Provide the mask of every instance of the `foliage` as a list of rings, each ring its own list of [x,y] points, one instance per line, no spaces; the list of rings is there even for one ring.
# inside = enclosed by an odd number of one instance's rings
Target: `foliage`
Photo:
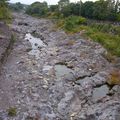
[[[69,32],[75,32],[76,30],[77,26],[82,25],[87,23],[87,19],[79,16],[80,17],[76,16],[70,16],[66,18],[61,20],[58,20],[57,25],[58,28],[63,28],[66,32],[70,31]],[[75,30],[75,31],[74,31],[74,30]]]
[[[102,32],[99,32],[99,31],[92,28],[88,29],[88,31],[86,33],[87,37],[88,36],[95,41],[101,43],[106,49],[112,53],[112,55],[115,55],[120,56],[120,37],[118,35],[114,35]]]
[[[42,2],[35,2],[29,6],[26,11],[26,13],[34,16],[39,16],[40,17],[46,15],[48,11],[48,6],[46,2],[40,3]]]
[[[8,7],[8,3],[7,5],[8,0],[0,0],[0,20],[7,20],[11,18],[10,11],[9,13]]]
[[[73,15],[81,16],[92,19],[102,20],[106,20],[115,21],[119,20],[119,15],[120,9],[119,11],[120,5],[120,4],[119,0],[115,1],[116,0],[101,0],[94,2],[90,1],[86,1],[84,4],[82,1],[75,3],[70,3],[69,0],[61,0],[58,2],[58,6],[56,6],[56,10],[60,12],[65,17],[67,17]]]
[[[24,9],[24,5],[19,2],[18,2],[14,4],[9,4],[9,8],[14,11],[22,11]]]
[[[69,6],[71,10],[71,15],[76,15],[77,16],[81,15],[81,8],[82,2],[77,2],[79,3],[70,3]]]
[[[119,0],[115,1],[116,0],[99,0],[94,2],[90,1],[87,1],[83,3],[84,2],[80,1],[76,3],[70,3],[70,1],[68,0],[60,0],[57,5],[52,5],[49,7],[48,7],[46,2],[40,3],[41,2],[36,2],[30,5],[27,10],[26,12],[31,15],[33,15],[42,16],[47,14],[47,11],[49,14],[47,15],[52,15],[49,13],[57,13],[53,15],[54,19],[56,14],[58,18],[64,17],[68,17],[72,15],[75,16],[80,16],[92,19],[99,20],[105,20],[116,21],[120,21],[120,4]]]
[[[88,23],[90,27],[97,29],[99,31],[111,34],[120,36],[120,27],[116,25],[114,25],[110,23],[103,23],[105,22],[100,23],[96,23],[91,21],[91,22]]]
[[[86,19],[81,17],[75,16],[71,16],[65,19],[59,20],[59,22],[57,24],[58,28],[62,28],[63,29],[68,33],[73,33],[77,32],[84,31],[82,36],[87,37],[85,38],[90,38],[95,41],[100,43],[113,55],[120,56],[120,27],[118,26],[113,25],[105,23],[96,23],[86,24]],[[82,20],[83,20],[82,22],[78,22]]]
[[[59,8],[60,12],[64,7],[69,6],[70,1],[68,0],[61,0],[58,2]]]
[[[120,13],[118,13],[117,16],[117,21],[119,21],[120,23]]]
[[[93,18],[93,10],[94,12],[93,8],[94,4],[92,1],[89,1],[85,2],[82,6],[82,11],[81,12],[82,16],[89,18]]]
[[[49,9],[50,12],[54,12],[58,11],[58,5],[51,5]]]
[[[61,9],[60,13],[65,17],[66,17],[70,16],[72,11],[71,10],[70,6],[65,6]]]

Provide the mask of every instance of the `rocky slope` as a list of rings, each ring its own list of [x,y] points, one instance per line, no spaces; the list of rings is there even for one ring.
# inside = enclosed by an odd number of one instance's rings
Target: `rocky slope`
[[[79,33],[72,35],[67,35],[62,31],[53,29],[54,24],[49,20],[41,19],[37,19],[26,15],[20,14],[14,14],[15,19],[12,25],[11,24],[11,29],[16,32],[17,38],[14,48],[2,70],[2,74],[0,78],[0,115],[0,119],[5,120],[120,120],[120,89],[119,85],[115,85],[111,87],[106,84],[110,77],[110,72],[114,69],[112,64],[107,61],[102,55],[107,51],[97,43],[87,40],[82,39]]]

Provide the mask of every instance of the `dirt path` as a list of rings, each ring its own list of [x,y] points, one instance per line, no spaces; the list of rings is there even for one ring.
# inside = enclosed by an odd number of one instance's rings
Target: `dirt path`
[[[40,19],[33,18],[29,16],[21,14],[14,14],[15,19],[11,27],[13,31],[16,31],[17,39],[12,52],[9,56],[7,61],[3,68],[3,71],[1,76],[0,87],[1,91],[0,96],[0,118],[4,120],[119,120],[120,118],[118,115],[120,111],[120,105],[118,89],[120,89],[118,85],[114,86],[110,91],[106,83],[109,76],[109,70],[112,69],[111,65],[103,56],[105,50],[99,44],[86,40],[81,39],[80,34],[72,35],[67,35],[62,31],[53,29],[53,24],[50,20]],[[12,111],[10,107],[14,108],[15,116],[11,117],[6,110],[8,109]],[[107,94],[114,92],[111,96]]]

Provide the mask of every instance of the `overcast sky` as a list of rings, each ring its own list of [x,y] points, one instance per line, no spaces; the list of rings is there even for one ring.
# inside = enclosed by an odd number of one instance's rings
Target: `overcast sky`
[[[26,4],[30,4],[36,1],[41,1],[39,2],[47,1],[47,2],[49,5],[54,4],[55,4],[60,0],[11,0],[9,1],[13,3],[20,2]],[[79,0],[69,0],[72,2],[81,1]],[[82,0],[83,2],[87,0]]]

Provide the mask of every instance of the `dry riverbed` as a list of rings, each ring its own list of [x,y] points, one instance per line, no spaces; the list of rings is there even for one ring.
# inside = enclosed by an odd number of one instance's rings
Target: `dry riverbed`
[[[106,50],[101,46],[97,43],[87,40],[82,39],[79,33],[74,35],[67,35],[64,31],[58,30],[53,29],[54,24],[50,20],[40,19],[35,18],[22,14],[14,14],[14,21],[10,28],[16,33],[17,38],[12,51],[8,58],[6,63],[3,67],[2,72],[0,79],[0,120],[120,120],[120,85],[109,86],[107,82],[110,78],[110,72],[114,69],[112,63],[109,63],[104,56]]]

